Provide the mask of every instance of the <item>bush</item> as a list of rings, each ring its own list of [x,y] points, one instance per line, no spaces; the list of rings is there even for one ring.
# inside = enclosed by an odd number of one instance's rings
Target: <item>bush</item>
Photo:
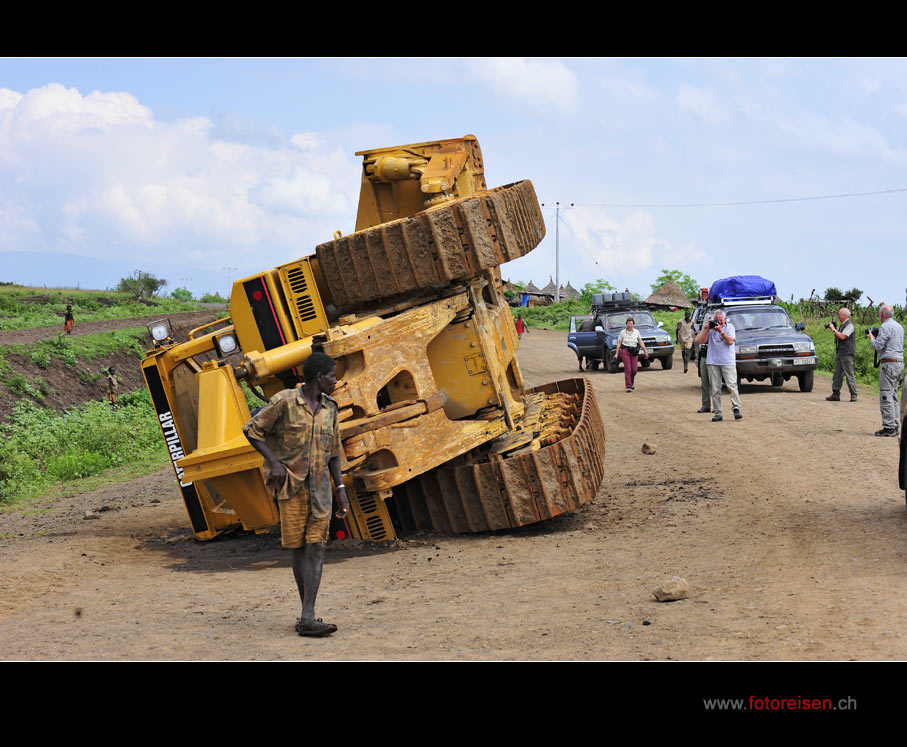
[[[127,293],[138,301],[154,297],[168,282],[164,279],[159,279],[149,273],[144,271],[136,270],[132,275],[122,278],[119,283],[116,289],[119,292]]]
[[[33,351],[30,357],[32,362],[39,367],[43,369],[47,368],[50,362],[50,353],[45,346],[41,346]]]
[[[188,289],[180,287],[175,289],[170,293],[170,297],[181,302],[191,302],[195,300],[192,294]]]
[[[203,303],[229,303],[229,297],[225,298],[221,297],[218,293],[210,294],[212,293],[206,293],[205,295],[201,296],[198,300]]]
[[[146,390],[124,394],[120,399],[120,408],[112,408],[105,402],[89,402],[65,413],[42,409],[30,400],[22,400],[17,405],[10,420],[0,425],[0,502],[9,502],[18,496],[41,489],[57,480],[71,480],[96,474],[111,467],[135,461],[152,459],[164,464],[169,460],[162,442],[157,418]]]

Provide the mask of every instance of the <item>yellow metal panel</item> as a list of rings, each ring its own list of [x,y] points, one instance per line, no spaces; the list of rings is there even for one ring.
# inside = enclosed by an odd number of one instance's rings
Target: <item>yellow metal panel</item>
[[[311,257],[305,257],[277,268],[287,301],[287,306],[296,331],[297,339],[321,333],[327,330],[329,326],[319,293],[311,263]]]
[[[494,396],[487,374],[487,364],[480,350],[474,322],[465,321],[460,323],[452,323],[441,331],[427,346],[427,358],[438,390],[445,393],[447,398],[444,408],[448,418],[455,419],[471,415],[480,409],[489,406],[489,398]]]
[[[419,213],[434,202],[439,192],[444,200],[470,196],[486,188],[481,150],[475,136],[469,135],[461,138],[425,142],[356,152],[363,157],[363,174],[355,231]]]

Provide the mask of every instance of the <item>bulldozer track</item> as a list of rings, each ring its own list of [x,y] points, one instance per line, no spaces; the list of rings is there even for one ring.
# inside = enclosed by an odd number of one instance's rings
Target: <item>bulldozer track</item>
[[[425,288],[441,286],[523,256],[536,247],[545,235],[544,222],[532,182],[526,180],[437,206],[408,217],[359,231],[317,246],[316,252],[323,276],[335,305],[344,308]]]
[[[536,450],[522,449],[505,458],[492,458],[473,464],[439,467],[395,488],[392,500],[397,523],[403,531],[430,530],[446,533],[461,533],[507,529],[537,522],[574,510],[594,499],[604,477],[605,433],[595,395],[585,379],[570,379],[534,388],[526,393],[544,393],[552,404],[549,418],[572,426],[568,435]]]

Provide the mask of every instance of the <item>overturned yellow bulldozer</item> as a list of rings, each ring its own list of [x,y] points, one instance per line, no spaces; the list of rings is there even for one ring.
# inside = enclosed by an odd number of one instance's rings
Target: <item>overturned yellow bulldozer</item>
[[[593,499],[604,475],[605,435],[594,395],[581,378],[525,389],[516,356],[518,340],[502,288],[499,264],[531,252],[545,235],[544,224],[532,183],[525,181],[490,190],[485,185],[481,152],[475,136],[365,151],[356,232],[316,246],[315,254],[234,282],[228,319],[193,331],[185,343],[174,342],[167,320],[150,326],[155,343],[141,364],[196,537],[206,540],[232,529],[259,530],[278,524],[278,512],[261,468],[262,460],[241,431],[250,414],[242,383],[264,400],[301,383],[301,365],[313,350],[324,352],[336,361],[344,480],[352,508],[348,523],[331,525],[333,535],[383,541],[406,531],[472,532],[522,526],[570,511]]]

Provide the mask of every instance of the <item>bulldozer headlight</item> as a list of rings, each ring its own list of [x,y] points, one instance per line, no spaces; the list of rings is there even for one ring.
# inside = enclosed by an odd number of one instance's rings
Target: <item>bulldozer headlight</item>
[[[147,325],[147,326],[152,337],[155,342],[161,342],[171,337],[171,330],[169,320],[160,320],[162,321],[153,322]]]
[[[214,342],[220,357],[224,357],[237,351],[238,345],[235,337],[231,334],[225,334],[214,339]]]

